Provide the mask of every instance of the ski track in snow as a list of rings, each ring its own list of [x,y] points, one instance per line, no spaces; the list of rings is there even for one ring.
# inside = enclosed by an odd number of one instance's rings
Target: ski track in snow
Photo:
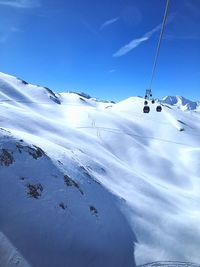
[[[185,99],[166,98],[163,105],[163,112],[159,113],[155,111],[156,104],[150,104],[151,111],[148,115],[142,113],[144,99],[137,97],[129,98],[116,104],[103,102],[73,93],[55,94],[47,88],[27,84],[11,76],[0,73],[0,219],[0,267],[12,266],[9,257],[15,254],[24,263],[20,266],[45,267],[63,266],[84,267],[90,266],[97,267],[127,267],[152,262],[148,266],[183,266],[171,264],[175,261],[200,263],[199,249],[200,245],[200,214],[199,210],[200,198],[200,114],[190,109],[197,106],[192,102],[187,104]],[[6,250],[8,256],[3,258],[1,252]],[[9,154],[14,158],[10,164]],[[180,103],[185,103],[182,109]],[[9,166],[4,162],[8,160]],[[169,261],[164,263],[159,261]]]

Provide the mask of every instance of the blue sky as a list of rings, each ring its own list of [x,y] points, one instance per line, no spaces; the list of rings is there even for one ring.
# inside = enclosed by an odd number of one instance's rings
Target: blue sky
[[[58,91],[72,90],[77,91],[83,91],[93,96],[117,101],[133,95],[143,95],[149,82],[158,38],[166,1],[162,0],[25,0],[0,0],[0,71],[22,78],[30,82],[46,86]],[[161,49],[156,76],[153,86],[154,97],[162,97],[166,95],[182,95],[191,99],[200,99],[200,0],[171,0],[170,9],[170,15]]]

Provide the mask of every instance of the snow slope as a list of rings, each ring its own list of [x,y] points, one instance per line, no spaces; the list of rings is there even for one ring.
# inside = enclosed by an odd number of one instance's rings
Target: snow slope
[[[146,263],[157,261],[179,261],[200,263],[199,249],[200,245],[200,182],[199,178],[200,166],[200,114],[196,112],[183,112],[168,103],[164,105],[162,113],[156,113],[155,105],[151,104],[151,113],[142,114],[143,98],[132,97],[116,104],[102,102],[73,93],[56,94],[45,88],[27,84],[13,77],[0,73],[0,226],[3,239],[0,238],[0,266],[5,266],[5,258],[1,254],[6,248],[8,267],[12,258],[13,251],[17,251],[21,266],[46,267],[60,266],[127,267]]]

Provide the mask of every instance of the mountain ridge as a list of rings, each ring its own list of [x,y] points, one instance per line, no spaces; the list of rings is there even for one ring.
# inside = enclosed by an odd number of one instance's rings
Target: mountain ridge
[[[99,102],[107,104],[117,104],[113,101],[109,100],[103,100],[95,98],[85,93],[81,92],[70,91],[57,93],[53,92],[53,90],[48,88],[48,87],[30,84],[27,82],[19,78],[0,72],[0,86],[1,86],[3,82],[5,88],[8,89],[8,87],[10,86],[5,87],[5,78],[7,79],[7,84],[11,83],[11,87],[13,84],[15,88],[21,84],[24,88],[24,90],[27,85],[28,86],[30,91],[32,88],[32,93],[40,92],[41,95],[38,95],[38,98],[40,98],[39,96],[47,94],[46,95],[53,101],[58,104],[61,104],[61,101],[65,99],[66,94],[74,94],[79,97],[83,101],[88,101]],[[200,111],[200,101],[192,101],[182,96],[165,96],[164,98],[160,100],[162,103],[177,107],[179,109],[183,111],[188,111],[192,110],[196,111]],[[16,89],[15,92],[15,97],[19,97],[19,99],[14,100],[24,102],[28,101],[23,93],[25,93],[23,89],[22,92],[16,92]],[[2,89],[1,91],[0,100],[1,102],[6,100],[9,101],[9,89],[8,92],[2,92]],[[7,99],[4,98],[7,97]],[[30,99],[29,102],[31,102]],[[37,93],[35,96],[36,97]]]
[[[192,101],[182,96],[167,96],[162,99],[163,104],[164,103],[169,104],[173,106],[175,106],[183,111],[192,111],[190,110],[200,111],[200,101]]]

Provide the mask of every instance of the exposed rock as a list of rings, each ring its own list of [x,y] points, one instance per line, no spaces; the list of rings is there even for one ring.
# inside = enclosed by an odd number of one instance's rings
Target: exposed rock
[[[96,180],[84,166],[80,165],[79,167],[82,173],[89,179],[88,182],[91,183],[91,180],[98,184],[100,184],[100,182]],[[89,168],[91,171],[92,169],[92,168],[88,166],[86,167]],[[105,171],[102,167],[102,172],[104,172]]]
[[[0,152],[0,165],[4,166],[8,166],[12,164],[14,161],[13,155],[12,155],[13,153],[5,149],[1,149]]]
[[[29,146],[25,146],[20,143],[16,143],[16,148],[18,149],[19,153],[22,153],[23,149],[26,152],[30,153],[28,154],[30,155],[35,159],[37,159],[41,157],[46,155],[44,151],[40,148],[36,146],[31,147]],[[19,141],[22,142],[24,141]]]
[[[7,130],[3,129],[5,128],[0,128],[1,131],[11,134],[11,132]]]
[[[81,96],[79,99],[83,102],[86,102],[85,99],[84,100]]]
[[[87,99],[91,99],[91,96],[83,92],[79,92],[69,91],[69,93],[73,93],[78,95]]]
[[[36,146],[33,147],[35,148],[28,147],[28,153],[35,159],[37,159],[45,155],[46,155],[44,151],[40,148]]]
[[[47,87],[44,87],[48,92],[50,94],[49,98],[55,102],[55,103],[60,104],[61,104],[60,100],[59,99],[52,90]]]
[[[66,175],[64,175],[64,181],[67,186],[71,186],[75,187],[79,190],[82,195],[84,194],[80,187],[73,179]]]
[[[92,178],[89,172],[84,166],[80,165],[79,167],[82,173],[89,178],[91,178],[92,180]]]
[[[24,85],[28,85],[29,83],[24,80],[20,78],[17,79],[22,82]]]
[[[67,207],[62,201],[60,204],[59,202],[59,207],[63,209],[64,211]]]
[[[97,215],[98,213],[97,209],[93,206],[90,206],[90,211],[92,215]]]
[[[21,152],[22,154],[23,147],[20,143],[16,143],[16,146],[20,154]]]
[[[40,197],[41,197],[43,189],[42,185],[39,183],[37,184],[27,184],[27,188],[28,190],[27,194],[31,197],[37,199]]]

